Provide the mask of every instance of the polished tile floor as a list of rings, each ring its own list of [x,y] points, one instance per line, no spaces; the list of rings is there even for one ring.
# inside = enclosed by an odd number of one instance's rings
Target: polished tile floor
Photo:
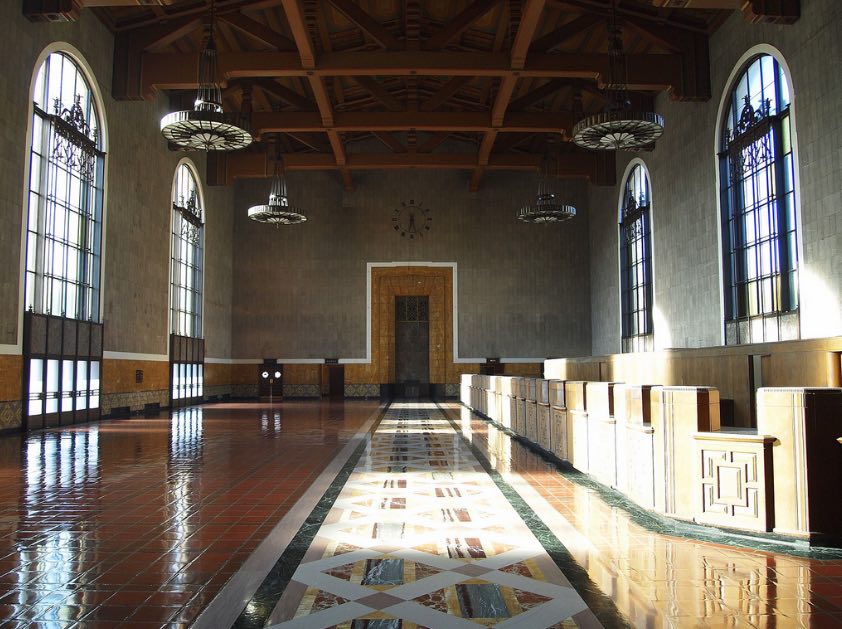
[[[677,537],[642,526],[628,512],[609,503],[591,484],[580,482],[578,473],[566,474],[483,419],[463,408],[455,408],[452,413],[462,432],[526,501],[586,572],[592,584],[610,597],[627,622],[637,627],[679,627],[842,628],[842,554],[836,552],[837,559],[817,559]]]
[[[3,627],[48,627],[52,629],[126,626],[141,627],[186,627],[212,599],[335,456],[378,408],[375,402],[322,403],[286,402],[271,409],[257,404],[222,404],[178,411],[173,415],[112,421],[0,439],[0,617]]]
[[[456,629],[466,627],[600,627],[599,622],[483,468],[440,409],[432,403],[394,403],[380,423],[266,623],[273,628],[308,629],[367,627]]]
[[[842,559],[824,560],[687,539],[649,530],[574,474],[563,473],[489,423],[453,403],[437,407],[395,407],[366,442],[357,434],[375,424],[381,413],[376,402],[287,402],[271,410],[256,404],[220,404],[159,417],[112,421],[0,440],[0,626],[53,628],[230,626],[207,614],[220,601],[236,600],[254,557],[267,554],[270,564],[287,552],[265,545],[277,532],[313,530],[300,558],[287,569],[294,583],[267,612],[266,622],[319,622],[318,613],[342,612],[332,627],[401,627],[387,616],[392,605],[433,615],[433,623],[405,614],[402,628],[499,625],[538,627],[562,624],[568,612],[538,621],[553,597],[584,600],[606,627],[627,623],[642,627],[842,627]],[[401,550],[395,536],[419,535],[413,550]],[[325,522],[296,513],[311,501]],[[510,552],[529,554],[528,560],[497,566]],[[328,492],[336,463],[344,470]],[[348,604],[365,606],[359,615],[348,614]],[[526,579],[518,588],[505,579]],[[400,478],[419,481],[402,488]],[[511,532],[503,539],[495,526]],[[551,562],[535,544],[539,540]]]

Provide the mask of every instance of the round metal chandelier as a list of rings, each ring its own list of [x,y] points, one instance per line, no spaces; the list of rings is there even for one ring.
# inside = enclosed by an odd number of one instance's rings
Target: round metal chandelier
[[[538,191],[535,204],[526,204],[518,210],[517,219],[528,223],[541,224],[564,222],[576,216],[576,208],[572,205],[560,202],[556,197],[554,190],[549,158],[545,158],[539,178]]]
[[[581,147],[594,150],[638,150],[651,145],[661,136],[664,130],[664,118],[655,112],[635,110],[631,106],[627,91],[628,84],[625,57],[623,52],[621,32],[616,22],[616,0],[612,0],[611,20],[608,26],[608,53],[609,59],[607,89],[606,89],[608,101],[603,112],[589,116],[579,121],[574,127],[572,133],[574,143]]]
[[[267,204],[253,206],[248,209],[248,218],[258,222],[272,224],[277,226],[298,224],[308,221],[302,209],[290,204],[287,193],[285,178],[280,176],[276,173],[273,177],[269,199]]]
[[[618,109],[608,109],[601,113],[589,116],[576,124],[573,130],[573,142],[581,147],[594,150],[630,150],[639,149],[655,142],[664,132],[664,120],[662,116],[654,112],[622,108]]]
[[[198,80],[199,86],[193,110],[176,111],[163,117],[161,121],[161,132],[166,139],[177,146],[190,150],[221,151],[231,151],[243,148],[249,145],[254,139],[246,128],[244,117],[238,114],[227,114],[223,111],[221,89],[217,79],[217,51],[214,39],[214,1],[212,0],[210,10],[210,25],[208,41],[199,58],[198,71]]]

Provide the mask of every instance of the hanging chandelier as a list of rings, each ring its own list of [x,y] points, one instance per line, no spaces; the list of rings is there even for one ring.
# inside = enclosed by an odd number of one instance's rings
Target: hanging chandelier
[[[535,204],[526,204],[518,210],[517,218],[521,221],[529,223],[541,224],[563,222],[573,218],[576,214],[576,207],[561,202],[556,198],[553,174],[551,170],[549,157],[544,157],[538,183],[538,191]]]
[[[308,220],[302,209],[290,204],[287,192],[285,177],[279,175],[276,168],[272,181],[268,204],[252,206],[248,210],[248,218],[257,222],[272,224],[278,226],[300,224]]]
[[[654,143],[664,132],[664,120],[662,116],[652,111],[633,110],[628,95],[628,86],[626,60],[623,50],[621,32],[616,21],[616,0],[612,0],[611,16],[608,28],[608,54],[609,58],[608,79],[606,90],[608,101],[603,111],[580,120],[573,128],[573,142],[581,147],[594,150],[638,150]]]
[[[198,80],[199,86],[193,109],[170,113],[161,119],[161,132],[166,139],[177,146],[190,150],[219,151],[231,151],[240,149],[249,145],[253,139],[242,116],[238,114],[227,114],[223,111],[221,89],[218,82],[217,51],[214,39],[215,2],[211,0],[209,38],[199,58],[198,69]]]

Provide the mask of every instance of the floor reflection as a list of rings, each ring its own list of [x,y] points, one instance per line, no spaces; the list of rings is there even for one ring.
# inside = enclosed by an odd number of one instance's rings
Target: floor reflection
[[[592,581],[614,600],[619,610],[637,627],[740,626],[769,627],[842,627],[842,560],[819,560],[675,537],[645,528],[633,520],[625,510],[607,503],[598,493],[561,475],[541,457],[463,407],[457,407],[461,430],[486,455],[492,466],[506,476],[526,482],[552,510],[556,517],[540,514],[548,526],[587,571]]]
[[[193,620],[377,407],[376,402],[359,402],[331,408],[328,420],[318,402],[287,401],[270,407],[246,403],[180,409],[171,415],[110,421],[0,439],[0,621],[3,627],[45,626],[50,628],[112,626],[119,623],[184,626]]]

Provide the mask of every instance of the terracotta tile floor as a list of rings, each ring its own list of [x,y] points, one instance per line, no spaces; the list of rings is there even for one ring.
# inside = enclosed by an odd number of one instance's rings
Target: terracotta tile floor
[[[623,510],[606,503],[595,491],[576,483],[562,475],[539,456],[466,409],[453,405],[454,414],[463,431],[504,477],[515,485],[524,483],[547,503],[556,516],[540,515],[597,586],[614,600],[619,612],[637,627],[787,627],[842,628],[842,560],[819,560],[669,536],[641,527]]]
[[[271,410],[256,404],[222,404],[179,411],[173,416],[117,420],[0,439],[0,619],[3,627],[48,627],[52,629],[128,626],[139,627],[186,627],[217,592],[377,408],[377,402],[322,403],[287,401]]]

